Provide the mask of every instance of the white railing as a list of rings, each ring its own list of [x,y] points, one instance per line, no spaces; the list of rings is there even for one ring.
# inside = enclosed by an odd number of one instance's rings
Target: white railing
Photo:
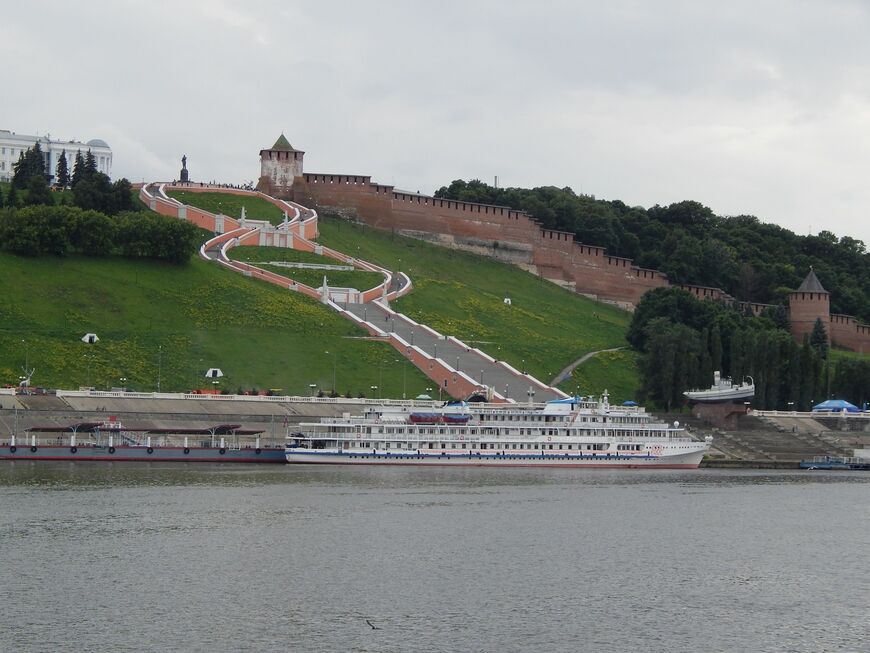
[[[250,263],[258,263],[261,265],[267,265],[279,267],[298,269],[312,269],[319,270],[342,271],[353,271],[355,267],[346,265],[319,264],[315,263],[308,263],[281,261],[260,262],[254,261],[242,261]]]
[[[851,413],[846,411],[825,411],[811,412],[770,410],[766,411],[760,410],[752,410],[752,415],[762,417],[783,417],[806,418],[837,417],[845,417],[851,419],[870,419],[870,412]]]
[[[415,406],[439,406],[443,403],[436,400],[352,398],[348,397],[313,397],[309,396],[265,395],[210,394],[188,393],[168,393],[146,392],[79,390],[59,390],[55,393],[60,397],[84,397],[107,398],[147,399],[224,401],[247,401],[301,403],[347,404],[370,405]]]

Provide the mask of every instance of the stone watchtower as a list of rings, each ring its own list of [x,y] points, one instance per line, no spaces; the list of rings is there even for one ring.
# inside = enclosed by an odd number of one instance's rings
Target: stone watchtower
[[[295,180],[302,177],[304,152],[294,149],[282,133],[275,143],[271,148],[260,150],[261,171],[257,189],[267,194],[283,199],[293,199],[293,188]]]
[[[798,342],[803,342],[805,336],[809,336],[813,329],[816,319],[821,319],[830,340],[830,293],[826,291],[812,269],[797,290],[789,294],[789,313],[790,325],[792,334]]]

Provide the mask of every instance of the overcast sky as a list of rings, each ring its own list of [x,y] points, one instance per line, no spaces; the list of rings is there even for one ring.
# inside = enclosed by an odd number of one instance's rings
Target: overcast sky
[[[0,128],[61,138],[104,138],[114,150],[114,174],[134,181],[177,178],[182,154],[187,154],[192,179],[237,183],[258,178],[258,152],[284,133],[295,148],[304,150],[306,171],[371,175],[373,180],[428,194],[455,179],[478,178],[505,186],[570,185],[575,191],[646,207],[694,198],[721,215],[751,214],[802,233],[824,229],[870,241],[870,1],[754,1],[458,2],[325,2],[189,0],[185,2],[102,0],[52,2],[7,2],[0,21],[0,57],[4,62]]]

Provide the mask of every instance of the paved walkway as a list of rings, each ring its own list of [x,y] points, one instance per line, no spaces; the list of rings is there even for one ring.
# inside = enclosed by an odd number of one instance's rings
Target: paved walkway
[[[601,353],[619,351],[626,348],[624,347],[613,348],[590,352],[581,357],[559,372],[550,382],[550,386],[555,386],[571,377],[572,373],[577,367],[591,358]]]
[[[533,401],[538,402],[561,398],[561,394],[528,376],[513,371],[502,363],[491,361],[477,352],[471,347],[463,347],[455,341],[446,337],[436,337],[428,330],[403,319],[402,316],[384,307],[381,303],[376,301],[363,304],[349,304],[343,308],[387,333],[394,333],[407,342],[410,346],[417,347],[431,356],[442,360],[449,366],[464,373],[479,384],[492,387],[494,391],[509,399],[519,402]]]

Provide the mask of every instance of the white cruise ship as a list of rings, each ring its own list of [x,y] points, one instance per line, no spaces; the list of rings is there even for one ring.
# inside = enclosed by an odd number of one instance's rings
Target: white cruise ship
[[[681,469],[697,467],[713,440],[708,435],[703,442],[692,439],[675,423],[673,427],[656,420],[641,407],[610,406],[606,392],[599,401],[575,397],[552,401],[539,408],[515,404],[487,405],[453,404],[424,412],[401,408],[380,406],[355,417],[347,414],[339,418],[324,418],[320,422],[300,424],[301,431],[287,437],[286,456],[289,464],[325,464],[449,466],[655,468]]]

